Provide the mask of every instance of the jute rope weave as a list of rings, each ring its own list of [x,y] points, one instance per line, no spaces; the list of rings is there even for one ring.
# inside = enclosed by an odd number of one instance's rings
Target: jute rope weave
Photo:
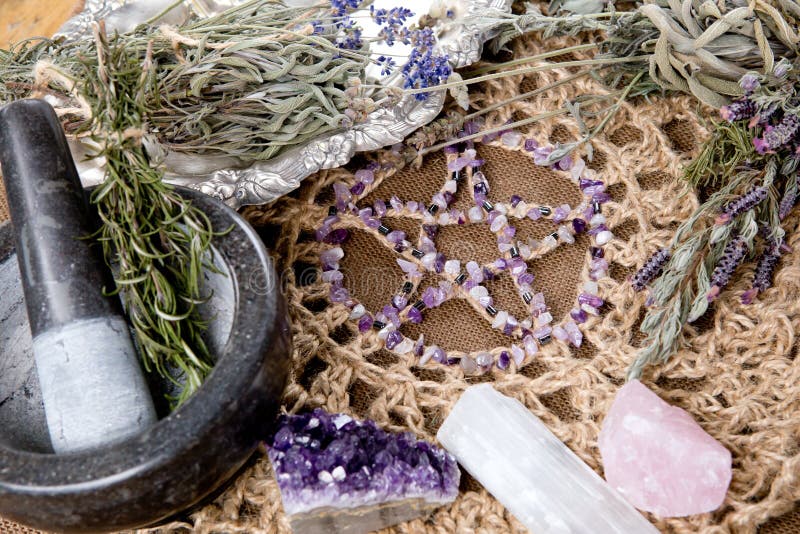
[[[430,440],[462,391],[472,383],[491,381],[500,392],[520,400],[594,470],[603,473],[597,443],[601,424],[642,339],[638,332],[645,295],[634,293],[625,279],[672,236],[673,229],[697,207],[696,197],[678,180],[682,164],[692,157],[708,131],[699,118],[697,101],[689,97],[671,97],[625,105],[600,138],[594,140],[594,166],[610,186],[613,199],[604,210],[617,238],[605,248],[611,275],[601,282],[601,295],[608,301],[604,315],[586,324],[584,345],[577,351],[553,342],[520,369],[466,378],[459,368],[430,363],[418,368],[413,357],[399,357],[382,349],[373,332],[360,336],[345,307],[328,302],[328,287],[316,277],[321,247],[312,234],[326,214],[333,181],[350,180],[357,164],[307,179],[300,190],[268,206],[244,210],[274,252],[290,308],[294,346],[294,372],[283,403],[289,412],[319,407],[376,420],[384,428],[410,431]],[[665,533],[775,533],[800,531],[800,514],[793,511],[800,496],[800,366],[795,332],[800,325],[800,251],[784,256],[774,285],[753,306],[738,304],[754,267],[716,302],[714,310],[690,331],[686,343],[665,367],[648,369],[642,380],[666,401],[688,410],[705,430],[733,452],[734,476],[727,499],[719,511],[689,518],[651,519]],[[184,520],[149,532],[286,533],[290,530],[268,462],[262,454],[216,499]],[[465,474],[458,501],[427,518],[406,523],[386,532],[483,533],[525,532],[522,526],[472,478]],[[493,194],[505,200],[514,193],[553,204],[578,198],[574,186],[533,165],[529,156],[495,145],[478,147]],[[372,312],[387,302],[400,274],[393,255],[372,238],[354,231],[342,266],[350,292]],[[448,350],[491,350],[511,342],[491,329],[484,318],[457,303],[426,311],[424,322],[409,337],[424,332],[426,339]],[[580,242],[531,266],[557,317],[566,313],[586,272],[586,250]],[[441,156],[433,155],[420,170],[406,169],[384,178],[373,195],[384,199],[396,193],[403,199],[425,200],[439,187],[445,171]],[[546,98],[512,104],[490,118],[494,124],[560,108],[565,100],[581,94],[602,94],[605,90],[589,78],[547,93]],[[473,103],[479,108],[570,74],[565,68],[531,77],[496,80],[481,88]],[[465,262],[496,243],[468,224],[462,233],[441,234],[436,247]],[[566,117],[533,126],[526,134],[541,141],[570,141],[578,138],[578,124]],[[529,38],[511,43],[516,58],[574,42]],[[512,310],[515,294],[501,282],[489,288],[500,306]],[[417,235],[413,221],[391,220],[393,227]],[[800,248],[800,234],[791,232],[788,244]],[[382,272],[387,284],[364,284]],[[536,234],[536,226],[517,228],[521,235]]]

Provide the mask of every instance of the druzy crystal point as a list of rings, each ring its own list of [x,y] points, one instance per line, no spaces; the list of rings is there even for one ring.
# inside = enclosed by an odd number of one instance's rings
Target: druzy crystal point
[[[636,507],[665,517],[690,515],[708,512],[716,509],[723,503],[732,475],[731,453],[703,430],[685,410],[669,405],[637,380],[632,380],[620,389],[603,424],[599,441],[606,479]]]
[[[460,474],[454,458],[441,448],[417,439],[410,433],[393,434],[383,431],[373,421],[357,421],[344,414],[329,414],[320,408],[306,414],[283,416],[268,451],[280,490],[284,508],[295,532],[305,534],[340,532],[365,533],[428,514],[435,508],[453,501],[457,497]]]
[[[466,389],[438,431],[437,437],[444,447],[455,456],[460,464],[506,507],[531,533],[620,534],[640,534],[657,533],[656,529],[620,495],[547,429],[545,425],[521,403],[494,390],[491,384],[480,384]]]

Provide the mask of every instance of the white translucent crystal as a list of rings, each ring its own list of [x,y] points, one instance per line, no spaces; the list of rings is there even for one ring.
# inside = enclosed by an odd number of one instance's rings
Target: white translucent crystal
[[[414,341],[406,337],[399,343],[394,347],[394,352],[401,354],[406,354],[412,351],[414,347]]]
[[[562,225],[558,229],[558,234],[562,241],[566,243],[571,244],[575,242],[575,240],[572,234],[566,226]]]
[[[509,317],[508,312],[504,311],[505,310],[500,310],[496,315],[492,324],[492,328],[501,329],[505,326],[508,321]]]
[[[515,212],[516,216],[521,218],[526,216],[527,213],[529,208],[525,201],[521,200],[514,209],[514,214]]]
[[[597,295],[598,293],[598,283],[595,281],[585,281],[583,287],[584,291],[592,295]]]
[[[452,275],[458,275],[461,269],[459,260],[451,260],[446,260],[444,268],[445,272]]]
[[[481,221],[483,217],[483,213],[480,207],[474,206],[468,210],[468,216],[471,221],[476,222]]]
[[[467,388],[437,433],[437,440],[457,459],[459,463],[533,533],[649,534],[659,532],[618,493],[547,429],[545,425],[521,403],[494,390],[490,384],[481,384]]]
[[[507,218],[503,215],[498,215],[492,222],[489,229],[493,232],[497,232],[501,229],[507,224]]]
[[[357,304],[353,309],[349,317],[349,319],[353,320],[361,318],[366,312],[366,311],[365,307],[361,304]]]
[[[601,224],[605,224],[607,221],[606,217],[601,213],[596,213],[591,217],[590,222],[589,220],[591,226],[596,226]]]
[[[614,236],[610,231],[602,231],[596,235],[596,243],[600,246],[604,245],[612,240]]]
[[[445,183],[444,187],[444,191],[446,191],[455,194],[457,190],[457,185],[458,185],[456,180],[449,180]]]

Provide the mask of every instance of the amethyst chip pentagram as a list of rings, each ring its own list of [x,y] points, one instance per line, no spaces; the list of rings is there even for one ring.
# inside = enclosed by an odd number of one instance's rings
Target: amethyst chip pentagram
[[[411,433],[390,433],[381,429],[372,421],[357,421],[344,414],[329,414],[320,408],[310,413],[298,415],[282,416],[268,452],[280,489],[284,508],[295,532],[309,533],[339,531],[352,533],[373,531],[427,514],[435,508],[453,501],[457,497],[460,474],[455,459],[444,450],[425,441],[419,440]]]

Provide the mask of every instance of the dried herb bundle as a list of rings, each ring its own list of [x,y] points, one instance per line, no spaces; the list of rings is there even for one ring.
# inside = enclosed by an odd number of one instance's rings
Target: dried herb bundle
[[[800,140],[800,95],[798,91],[798,71],[783,59],[769,75],[746,74],[741,81],[744,97],[721,109],[724,122],[720,122],[699,156],[685,171],[685,177],[691,184],[703,186],[714,191],[689,219],[679,227],[668,249],[657,251],[633,278],[634,289],[643,290],[650,283],[649,310],[640,328],[648,338],[629,372],[629,378],[639,378],[645,365],[666,361],[680,343],[683,326],[700,318],[730,282],[741,264],[749,258],[758,258],[751,288],[741,295],[742,302],[747,304],[772,285],[772,278],[784,246],[784,220],[798,200],[797,178]]]
[[[580,32],[601,30],[608,34],[599,42],[596,68],[605,66],[604,81],[611,87],[627,86],[632,78],[640,76],[630,96],[665,90],[690,93],[706,104],[719,107],[728,103],[730,98],[743,95],[737,80],[748,71],[772,72],[777,58],[797,58],[800,39],[796,32],[800,6],[795,0],[758,0],[754,2],[731,0],[716,2],[709,0],[656,0],[645,3],[632,12],[573,14],[548,16],[541,13],[538,6],[530,5],[523,15],[487,14],[497,19],[496,26],[500,32],[490,45],[495,52],[516,36],[540,30],[545,37],[553,35],[575,35]],[[646,57],[644,62],[620,62],[621,58]]]
[[[352,122],[346,112],[351,101],[346,92],[352,80],[362,80],[369,58],[358,50],[343,50],[336,47],[337,29],[332,26],[314,26],[315,18],[330,17],[330,8],[291,8],[270,0],[255,0],[211,18],[194,21],[180,28],[141,26],[130,34],[109,36],[112,45],[123,50],[131,69],[141,70],[146,56],[152,58],[147,68],[153,70],[143,96],[143,122],[149,153],[157,162],[166,150],[185,153],[230,156],[246,160],[263,160],[276,156],[284,150]],[[69,133],[82,132],[93,119],[89,113],[94,103],[81,94],[81,86],[95,83],[98,70],[81,71],[84,64],[94,62],[97,68],[97,42],[91,38],[64,44],[56,40],[21,43],[8,51],[0,51],[0,99],[5,101],[27,95],[32,91],[50,92],[70,103],[60,109]],[[35,70],[35,81],[31,84],[31,73]]]

